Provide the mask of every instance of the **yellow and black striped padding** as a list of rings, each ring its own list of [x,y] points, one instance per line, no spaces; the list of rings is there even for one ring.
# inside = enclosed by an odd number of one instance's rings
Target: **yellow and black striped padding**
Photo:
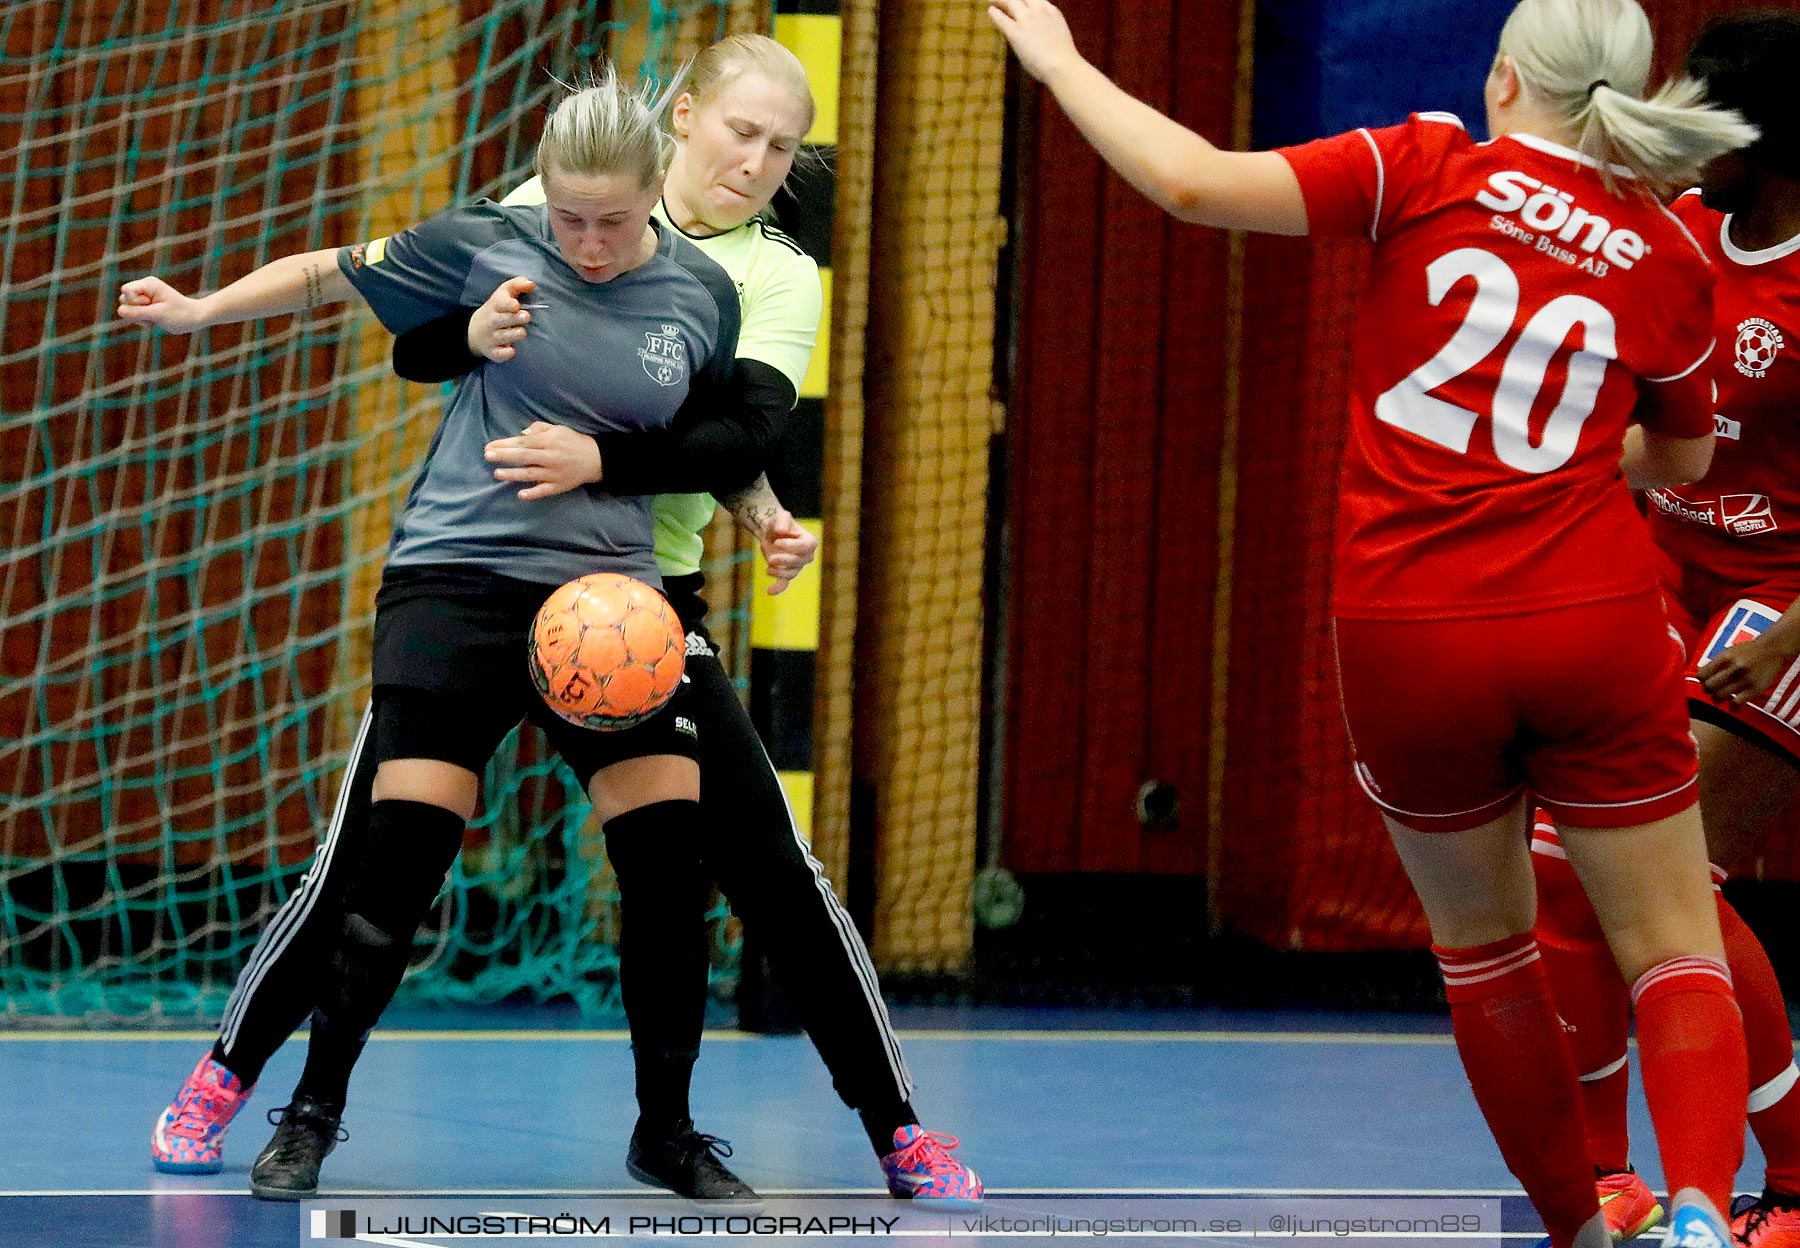
[[[836,198],[835,158],[840,77],[841,23],[838,0],[778,0],[774,36],[798,56],[807,72],[817,107],[815,121],[795,170],[775,204],[779,224],[820,266],[825,306],[817,342],[790,422],[783,462],[770,473],[772,486],[789,510],[824,541],[830,540],[822,525],[822,471],[825,402],[829,384],[832,296],[831,246]],[[813,803],[813,713],[816,657],[820,630],[820,576],[815,565],[777,596],[766,595],[767,575],[760,565],[751,610],[750,698],[752,718],[768,746],[802,832],[810,835]]]

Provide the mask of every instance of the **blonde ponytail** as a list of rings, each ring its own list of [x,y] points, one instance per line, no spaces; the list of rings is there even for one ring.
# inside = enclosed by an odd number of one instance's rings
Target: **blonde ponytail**
[[[1561,116],[1576,136],[1576,148],[1597,162],[1610,186],[1616,168],[1623,168],[1656,189],[1691,185],[1701,167],[1720,154],[1754,143],[1758,132],[1734,111],[1707,104],[1704,86],[1687,77],[1667,84],[1648,99],[1643,98],[1654,52],[1649,20],[1636,0],[1520,0],[1501,31],[1499,54],[1512,59],[1526,88],[1553,113]]]

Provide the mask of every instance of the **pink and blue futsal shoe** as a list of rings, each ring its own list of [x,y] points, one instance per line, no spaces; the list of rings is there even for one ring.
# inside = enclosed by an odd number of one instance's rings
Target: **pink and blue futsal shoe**
[[[894,1150],[881,1159],[890,1193],[897,1198],[949,1204],[973,1204],[982,1201],[984,1186],[976,1172],[951,1156],[950,1151],[958,1146],[957,1137],[924,1130],[915,1124],[899,1128],[893,1137]]]
[[[179,1174],[214,1174],[222,1169],[222,1149],[226,1131],[252,1091],[209,1054],[201,1059],[157,1122],[152,1141],[152,1161],[156,1171]]]

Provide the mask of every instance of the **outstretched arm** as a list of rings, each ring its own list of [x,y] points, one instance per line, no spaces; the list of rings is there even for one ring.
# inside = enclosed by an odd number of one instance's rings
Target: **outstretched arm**
[[[158,277],[146,277],[122,284],[117,315],[126,320],[182,334],[213,326],[284,314],[351,299],[359,294],[337,264],[337,248],[333,248],[279,258],[216,292],[197,298],[186,296]]]
[[[1212,226],[1291,235],[1307,233],[1307,208],[1297,179],[1289,163],[1274,152],[1242,153],[1225,151],[1123,91],[1079,55],[1062,14],[1049,0],[990,0],[987,14],[1005,36],[1025,69],[1050,89],[1067,115],[1112,168],[1150,199],[1179,219]]]

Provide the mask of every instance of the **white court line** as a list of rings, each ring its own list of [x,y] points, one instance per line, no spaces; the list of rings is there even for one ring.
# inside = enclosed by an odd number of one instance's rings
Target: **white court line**
[[[901,1030],[896,1035],[908,1042],[1039,1043],[1333,1044],[1354,1045],[1446,1046],[1455,1044],[1450,1034],[1414,1033],[1241,1031],[1159,1031]],[[629,1040],[627,1030],[403,1030],[377,1031],[369,1038],[373,1042],[537,1042],[566,1043]],[[57,1030],[0,1032],[0,1043],[37,1041],[70,1042],[196,1042],[216,1039],[215,1031],[145,1031]],[[733,1029],[704,1032],[704,1043],[758,1042],[766,1037]]]

